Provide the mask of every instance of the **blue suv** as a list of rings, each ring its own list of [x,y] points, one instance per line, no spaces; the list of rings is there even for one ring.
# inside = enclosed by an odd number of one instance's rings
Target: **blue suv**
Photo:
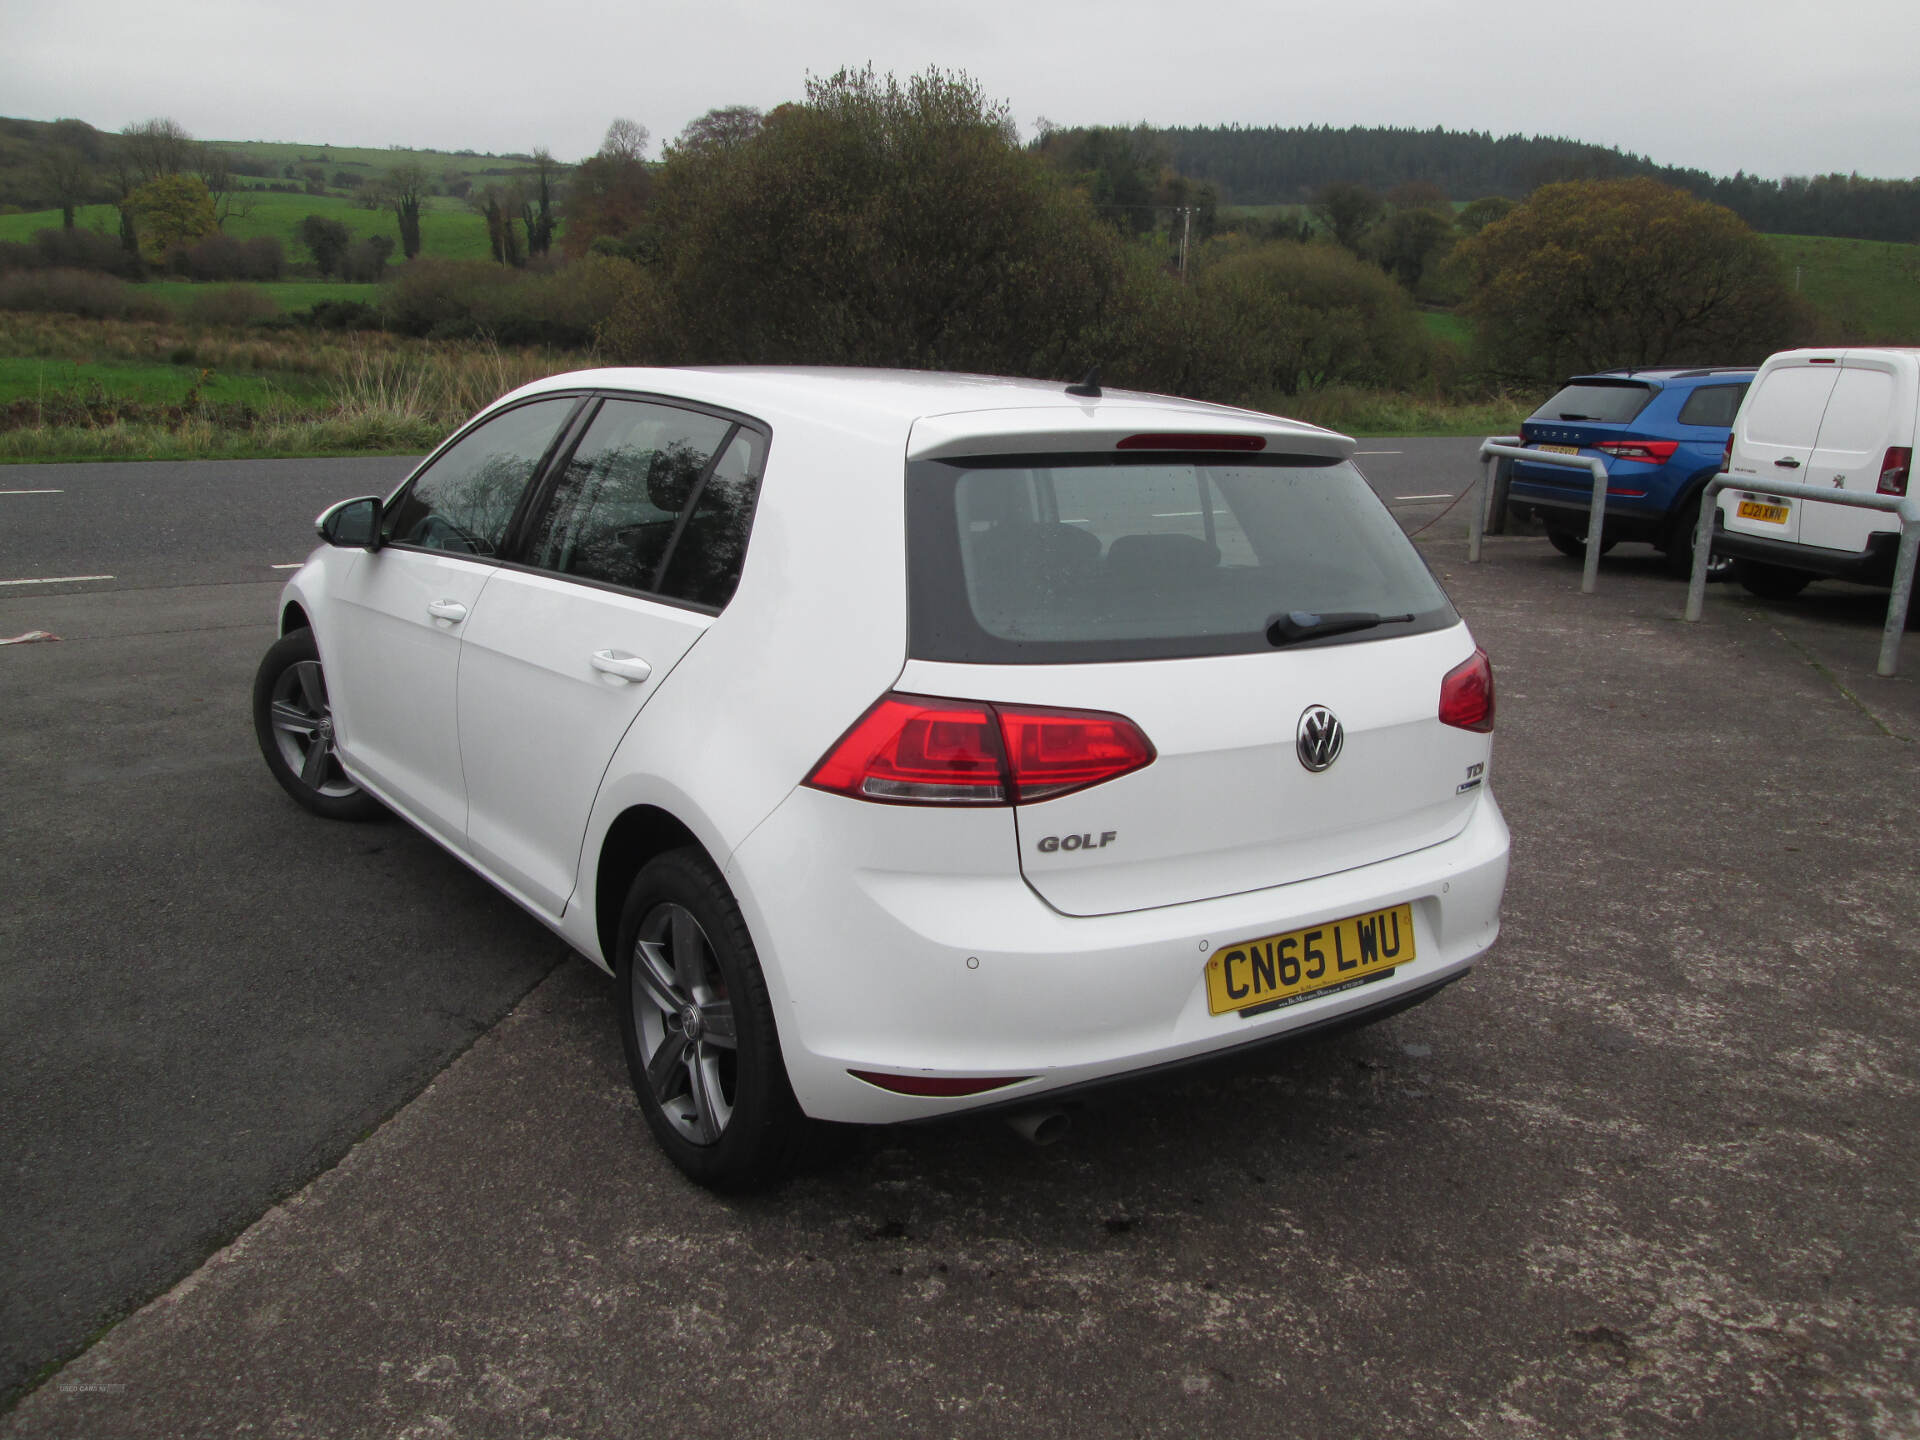
[[[1603,460],[1609,475],[1602,553],[1622,541],[1648,542],[1665,553],[1669,574],[1688,576],[1702,488],[1719,472],[1736,412],[1756,371],[1751,367],[1610,371],[1573,378],[1521,425],[1524,446]],[[1542,521],[1552,544],[1567,556],[1584,557],[1593,482],[1588,470],[1512,461],[1507,471],[1508,512],[1524,517],[1529,511]]]

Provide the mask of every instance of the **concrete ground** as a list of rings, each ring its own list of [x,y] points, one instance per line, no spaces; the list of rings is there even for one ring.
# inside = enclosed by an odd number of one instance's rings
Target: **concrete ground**
[[[785,1190],[750,1202],[718,1200],[682,1182],[653,1148],[628,1089],[602,978],[571,960],[337,1165],[59,1372],[0,1422],[0,1435],[781,1436],[1260,1435],[1883,1437],[1920,1435],[1920,1005],[1920,885],[1916,885],[1920,639],[1907,640],[1907,676],[1875,679],[1873,597],[1829,586],[1776,606],[1715,586],[1703,625],[1678,622],[1684,590],[1626,547],[1606,559],[1596,596],[1543,541],[1509,538],[1471,568],[1455,538],[1427,550],[1497,667],[1500,710],[1492,780],[1515,834],[1503,940],[1468,981],[1380,1026],[1097,1100],[1061,1145],[1034,1151],[994,1121],[833,1137]]]

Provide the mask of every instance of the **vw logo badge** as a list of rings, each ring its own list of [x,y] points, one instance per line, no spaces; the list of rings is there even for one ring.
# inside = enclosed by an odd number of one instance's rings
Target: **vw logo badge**
[[[1301,764],[1308,772],[1317,773],[1327,770],[1340,755],[1344,742],[1344,730],[1336,716],[1323,705],[1312,705],[1301,714],[1296,728],[1296,751]]]

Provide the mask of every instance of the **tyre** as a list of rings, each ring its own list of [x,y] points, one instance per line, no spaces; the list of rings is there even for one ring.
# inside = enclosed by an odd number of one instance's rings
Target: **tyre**
[[[253,720],[259,747],[274,778],[296,801],[317,815],[336,820],[367,820],[383,814],[383,808],[343,771],[333,748],[334,728],[324,673],[311,630],[299,628],[271,645],[257,672],[252,695]]]
[[[1669,576],[1685,580],[1691,578],[1694,552],[1700,520],[1700,500],[1697,495],[1685,505],[1674,520],[1665,548],[1665,566]],[[1723,581],[1731,577],[1734,562],[1730,556],[1709,554],[1706,579],[1710,582]]]
[[[1586,552],[1586,543],[1584,537],[1562,529],[1549,527],[1547,537],[1551,545],[1562,554],[1574,559],[1584,559]],[[1614,548],[1617,541],[1603,537],[1600,548],[1602,556]]]
[[[1755,596],[1768,599],[1788,599],[1797,595],[1809,585],[1814,577],[1808,573],[1763,562],[1741,559],[1734,561],[1733,574],[1743,587]]]
[[[615,970],[619,1020],[629,1073],[646,1120],[663,1150],[690,1179],[713,1190],[737,1192],[762,1188],[783,1178],[797,1157],[807,1126],[788,1084],[766,983],[735,898],[702,851],[690,848],[667,853],[645,864],[631,885],[622,914]]]

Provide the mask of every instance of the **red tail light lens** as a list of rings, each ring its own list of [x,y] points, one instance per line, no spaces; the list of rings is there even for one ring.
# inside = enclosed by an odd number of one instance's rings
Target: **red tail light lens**
[[[1161,450],[1259,452],[1265,450],[1266,440],[1263,436],[1242,434],[1167,433],[1143,433],[1125,437],[1116,442],[1116,450]]]
[[[1442,681],[1437,718],[1444,724],[1471,731],[1489,733],[1494,729],[1495,697],[1493,673],[1489,657],[1477,647],[1472,657],[1450,670]]]
[[[1654,465],[1664,464],[1671,459],[1678,446],[1678,441],[1662,440],[1599,441],[1594,447],[1618,459]]]
[[[1726,473],[1730,471],[1733,448],[1733,438],[1730,432],[1725,444],[1719,468],[1721,473]]]
[[[1891,447],[1886,451],[1877,487],[1877,493],[1894,496],[1905,496],[1908,492],[1908,484],[1912,454],[1911,447]]]
[[[881,698],[822,760],[804,783],[814,788],[881,803],[987,805],[1031,803],[1064,795],[1127,774],[1152,762],[1157,754],[1143,733],[1126,717],[1100,712],[989,704],[893,693]]]

